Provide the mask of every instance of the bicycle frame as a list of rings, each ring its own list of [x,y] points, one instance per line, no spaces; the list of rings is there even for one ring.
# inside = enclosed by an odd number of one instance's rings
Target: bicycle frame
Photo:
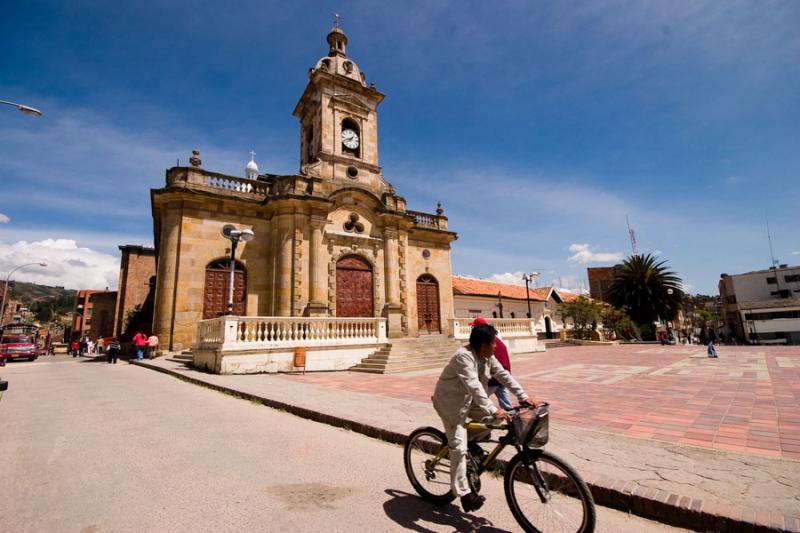
[[[506,447],[512,444],[519,454],[525,451],[523,447],[515,443],[509,423],[491,423],[467,422],[465,426],[467,430],[497,430],[506,431],[505,435],[498,438],[497,445],[477,466],[477,476],[482,475]],[[535,462],[531,461],[528,454],[523,454],[523,461],[530,477],[531,483],[542,503],[547,503],[551,497],[545,481]],[[426,463],[426,468],[433,471],[439,462],[449,455],[449,446],[444,446],[434,458]]]

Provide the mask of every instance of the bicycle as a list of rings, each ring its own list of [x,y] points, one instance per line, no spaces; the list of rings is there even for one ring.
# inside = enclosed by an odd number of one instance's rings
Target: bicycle
[[[593,532],[596,521],[596,511],[590,490],[574,468],[557,456],[543,449],[549,438],[549,403],[542,403],[535,407],[517,407],[507,411],[511,416],[511,423],[499,421],[488,423],[468,422],[466,426],[468,430],[505,430],[505,434],[495,441],[488,441],[498,445],[490,452],[479,458],[468,452],[467,475],[470,488],[478,494],[481,487],[480,476],[496,464],[496,459],[506,446],[513,446],[518,451],[505,465],[504,487],[507,503],[515,519],[525,532],[541,532],[554,530],[587,533]],[[451,489],[449,450],[445,434],[435,427],[420,427],[411,433],[404,447],[404,461],[406,472],[413,487],[426,500],[438,505],[445,505],[456,499]]]

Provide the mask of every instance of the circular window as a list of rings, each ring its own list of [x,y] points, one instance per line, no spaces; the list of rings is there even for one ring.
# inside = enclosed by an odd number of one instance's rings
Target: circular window
[[[356,178],[358,175],[358,169],[353,166],[351,166],[347,168],[347,175],[351,178]]]
[[[422,252],[422,254],[423,258],[427,260],[428,259],[430,258],[431,254],[430,250],[426,249],[425,248]]]

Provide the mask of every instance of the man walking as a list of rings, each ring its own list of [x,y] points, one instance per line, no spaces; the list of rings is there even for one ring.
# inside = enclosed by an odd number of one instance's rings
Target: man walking
[[[442,420],[449,444],[451,468],[451,485],[453,493],[460,498],[464,511],[469,512],[479,509],[485,501],[484,497],[471,491],[467,479],[468,433],[465,425],[468,419],[480,421],[489,421],[496,417],[511,420],[504,409],[496,407],[488,398],[488,380],[493,377],[517,396],[520,403],[532,406],[536,405],[517,382],[500,364],[494,356],[497,331],[489,324],[475,324],[471,332],[468,345],[458,349],[439,377],[432,399],[434,407]],[[483,431],[468,435],[473,440],[478,439],[491,432]]]
[[[147,345],[148,338],[142,331],[138,331],[132,340],[135,352],[135,360],[142,360],[143,358],[145,349]]]
[[[113,363],[117,364],[118,355],[122,347],[115,336],[111,341],[106,349],[109,364]]]

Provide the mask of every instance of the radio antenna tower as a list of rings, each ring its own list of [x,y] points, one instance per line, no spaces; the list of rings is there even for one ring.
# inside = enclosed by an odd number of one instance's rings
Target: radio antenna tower
[[[636,243],[635,232],[631,227],[629,222],[628,215],[626,215],[626,222],[631,244],[632,252],[633,257],[638,255]]]
[[[769,215],[765,214],[768,240],[771,260],[771,266],[775,267],[779,265],[779,260],[775,258],[772,245],[772,242],[770,229],[768,216]]]

